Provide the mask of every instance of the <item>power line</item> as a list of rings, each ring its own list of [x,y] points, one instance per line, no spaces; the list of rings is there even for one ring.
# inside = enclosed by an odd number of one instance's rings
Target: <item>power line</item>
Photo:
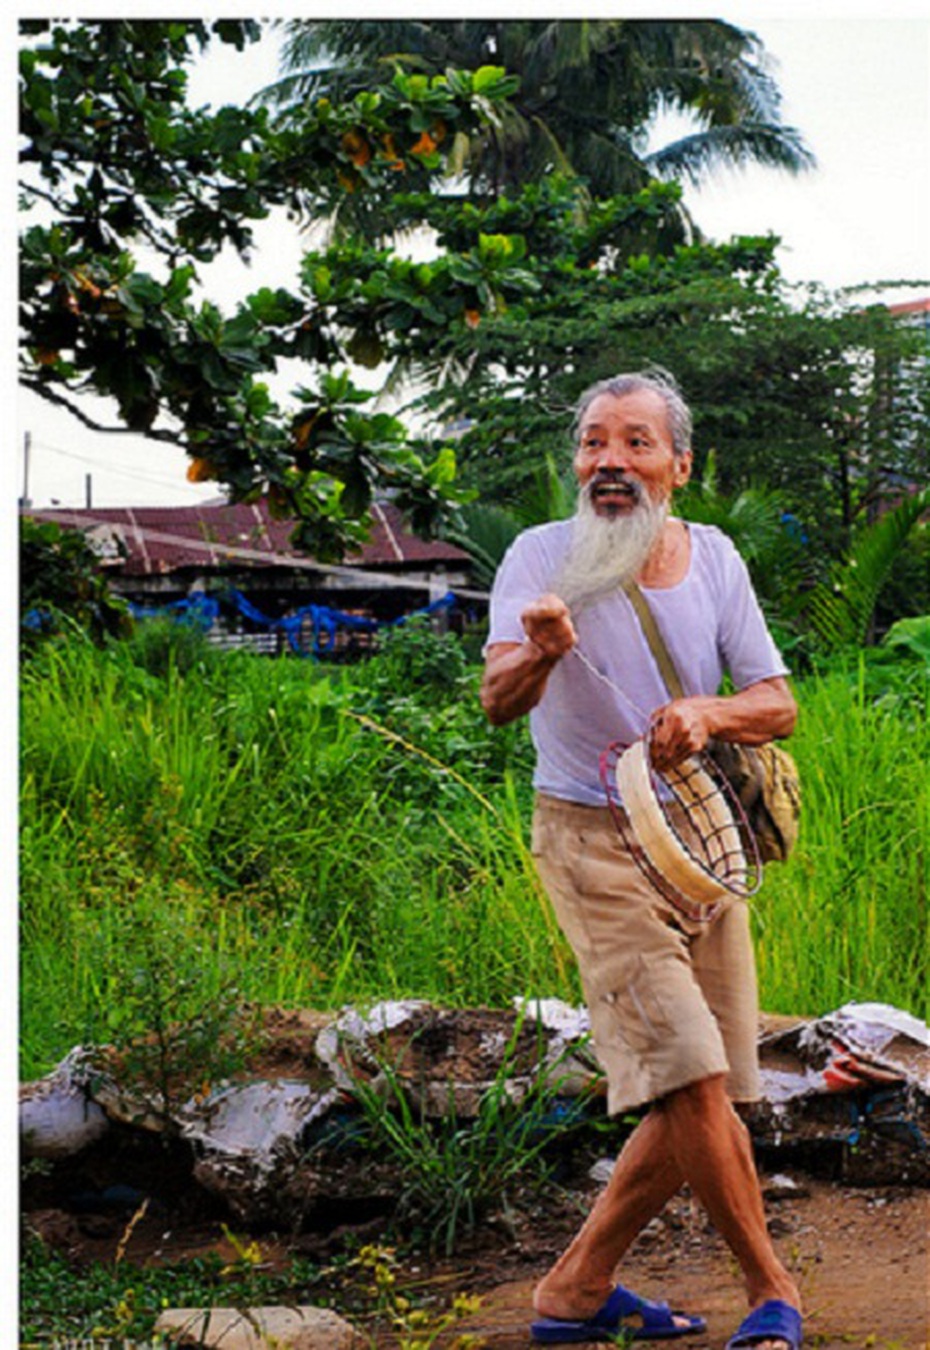
[[[75,452],[66,450],[43,441],[32,439],[33,450],[38,447],[67,458],[89,464],[106,472],[129,478],[193,492],[198,490],[196,485],[190,483],[185,479],[180,480],[163,476],[146,474],[124,468]]]

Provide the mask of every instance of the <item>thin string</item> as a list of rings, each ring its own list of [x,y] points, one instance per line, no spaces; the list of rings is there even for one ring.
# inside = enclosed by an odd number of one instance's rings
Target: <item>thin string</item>
[[[634,703],[624,691],[594,665],[577,644],[571,650],[591,674],[621,699],[634,714],[645,722],[648,728],[651,719],[649,714]]]

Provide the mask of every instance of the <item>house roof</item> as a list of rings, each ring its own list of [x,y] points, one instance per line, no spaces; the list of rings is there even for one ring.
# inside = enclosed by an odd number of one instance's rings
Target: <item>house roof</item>
[[[295,521],[273,519],[265,502],[231,505],[221,500],[188,507],[131,507],[80,509],[31,510],[29,514],[83,530],[94,543],[101,557],[115,563],[126,553],[119,572],[128,576],[163,575],[187,568],[216,568],[236,564],[260,567],[287,566],[290,558],[298,566],[307,556],[294,551],[289,541]],[[468,553],[444,541],[423,541],[405,530],[399,510],[388,502],[373,505],[370,539],[356,552],[347,556],[343,566],[385,570],[428,569],[445,563],[460,567],[469,561]]]
[[[922,299],[890,305],[888,306],[889,312],[895,315],[904,315],[914,313],[923,313],[930,312],[930,298],[922,298]]]

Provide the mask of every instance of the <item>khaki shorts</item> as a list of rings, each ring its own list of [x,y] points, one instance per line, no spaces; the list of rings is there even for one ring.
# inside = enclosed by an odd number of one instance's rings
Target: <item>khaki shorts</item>
[[[709,1076],[726,1074],[728,1093],[733,1101],[746,1102],[759,1098],[757,986],[747,904],[729,898],[712,923],[691,921],[671,906],[645,878],[628,851],[607,808],[588,807],[537,794],[533,821],[532,848],[536,864],[560,925],[575,953],[590,1014],[594,1046],[608,1079],[608,1110],[612,1115],[653,1101],[673,1090]]]

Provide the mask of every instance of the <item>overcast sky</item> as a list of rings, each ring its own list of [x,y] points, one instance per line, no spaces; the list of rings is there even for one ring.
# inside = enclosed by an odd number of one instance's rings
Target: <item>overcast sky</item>
[[[890,281],[924,282],[915,289],[895,290],[893,299],[929,295],[928,207],[930,203],[930,10],[918,17],[901,5],[881,17],[846,7],[844,16],[770,18],[747,4],[719,15],[757,33],[776,64],[776,77],[783,96],[783,121],[800,129],[818,161],[817,169],[798,178],[760,169],[722,173],[700,190],[687,189],[686,200],[700,227],[713,238],[772,231],[783,238],[779,261],[789,280],[821,282],[832,288]],[[187,484],[185,454],[135,436],[100,437],[25,393],[18,401],[19,457],[15,495],[27,489],[34,505],[84,506],[89,477],[92,505],[182,504],[217,495],[215,486]],[[219,49],[193,73],[190,90],[195,104],[237,102],[276,77],[277,45],[273,39],[241,54]],[[304,242],[291,224],[265,230],[260,251],[249,269],[232,260],[215,270],[220,303],[232,306],[240,296],[264,284],[291,286]],[[27,480],[24,450],[27,431],[31,442]],[[243,14],[242,7],[229,4],[222,13]]]

